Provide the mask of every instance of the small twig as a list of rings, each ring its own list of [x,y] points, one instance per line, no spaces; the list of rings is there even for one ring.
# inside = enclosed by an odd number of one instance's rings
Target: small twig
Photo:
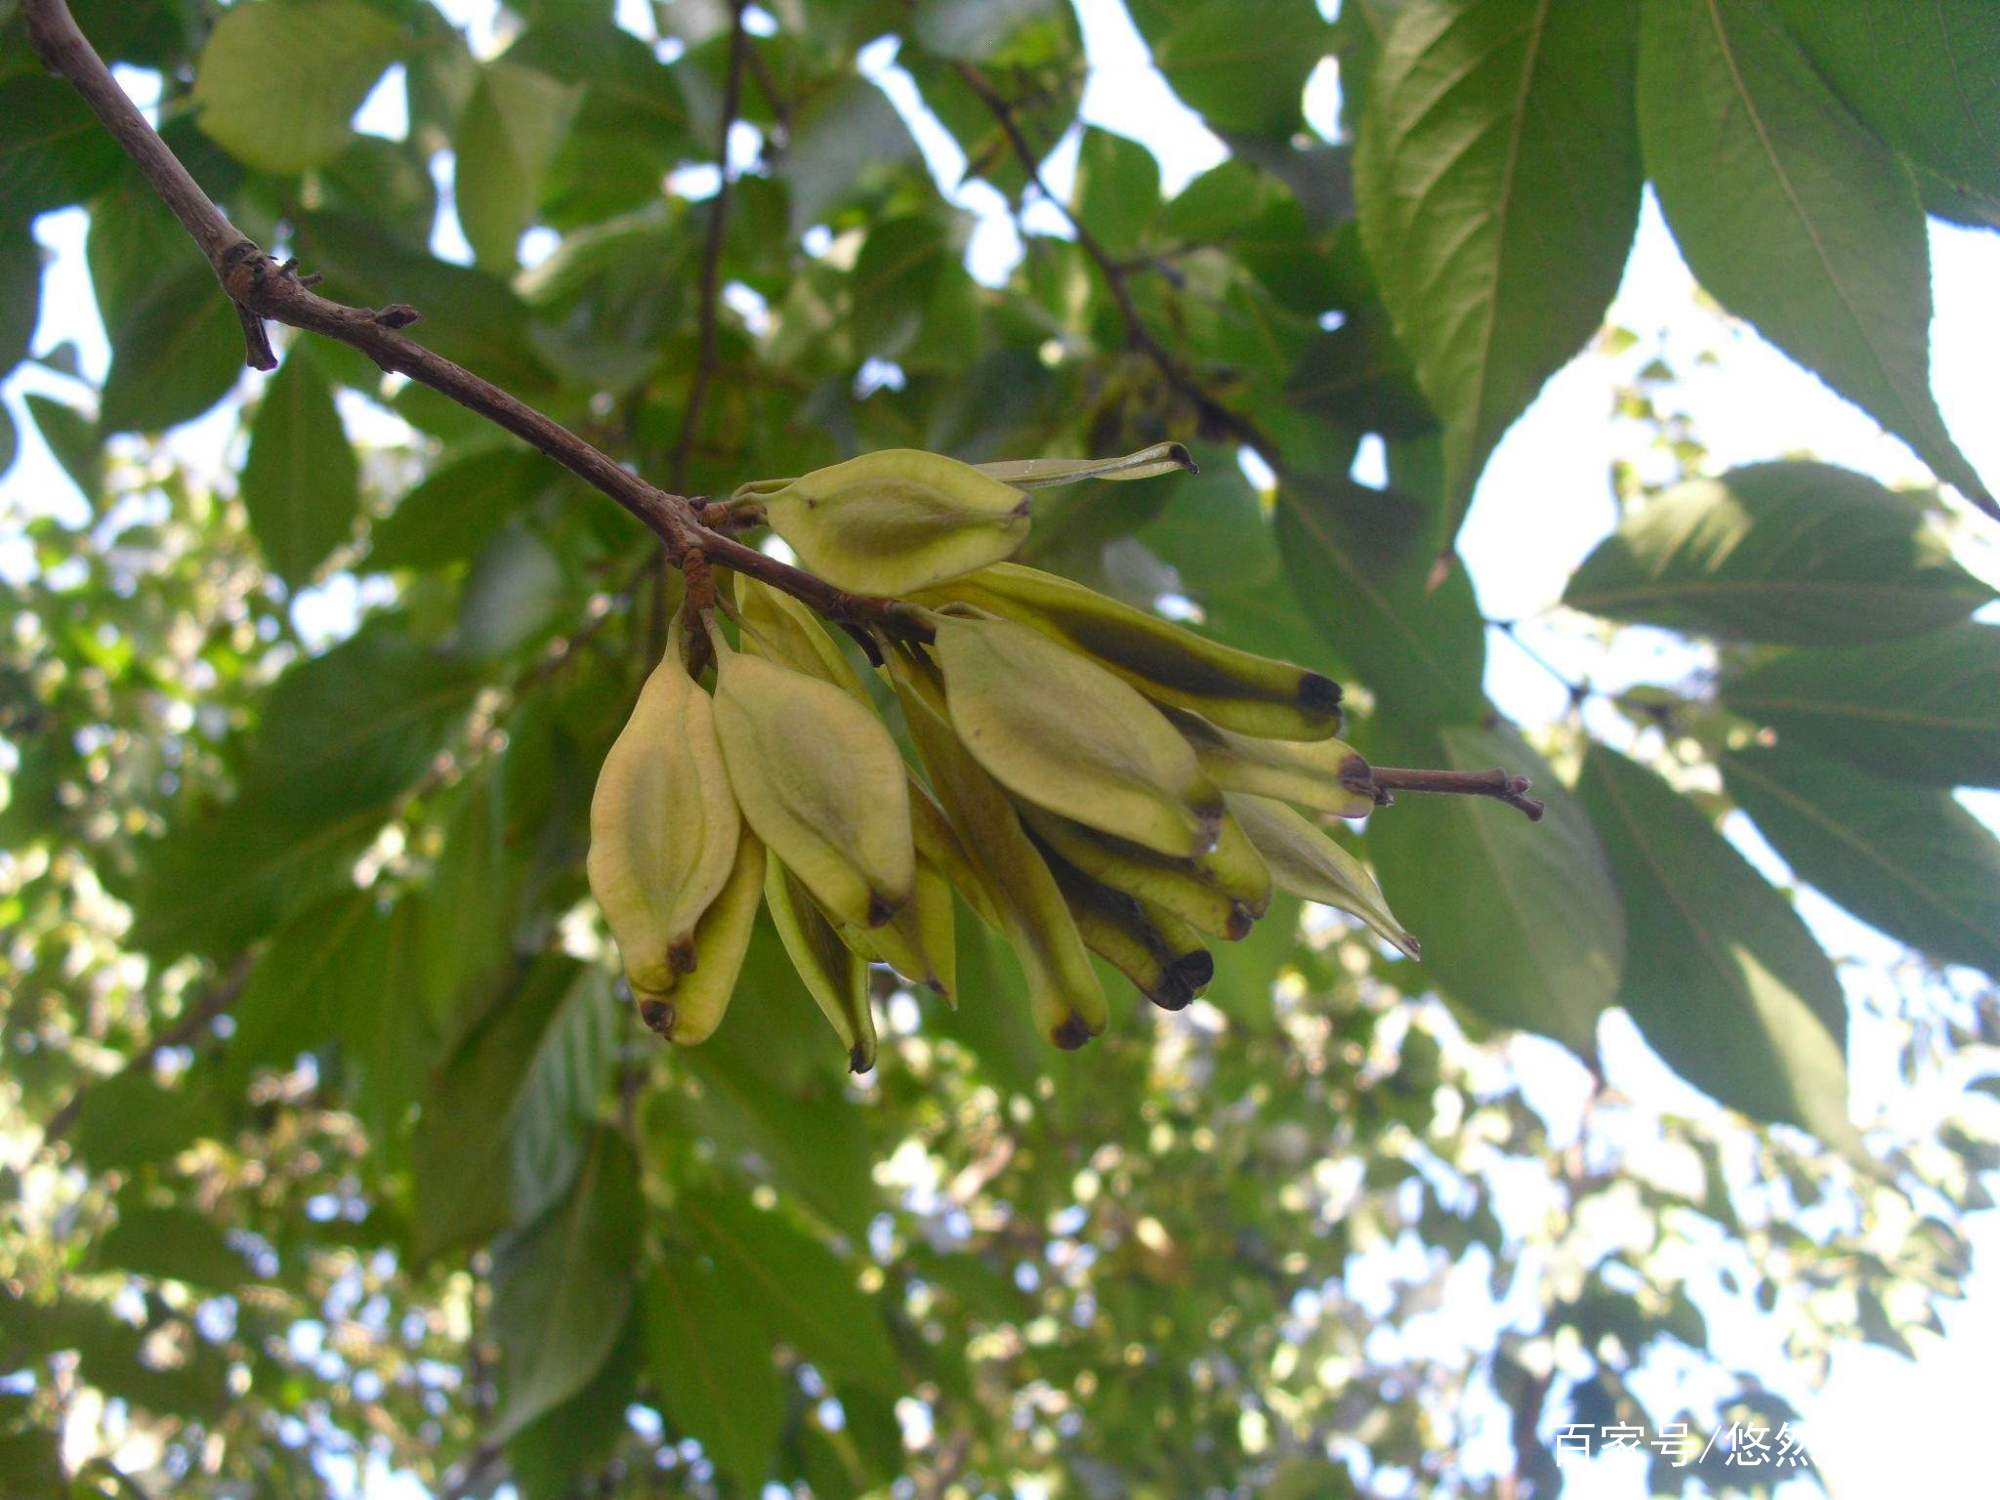
[[[712,562],[737,569],[792,595],[837,623],[865,623],[894,634],[928,636],[909,609],[896,601],[852,594],[706,527],[691,501],[651,484],[555,421],[489,382],[400,333],[421,315],[403,303],[376,309],[351,307],[317,295],[292,262],[279,263],[235,227],[211,200],[124,92],[77,25],[64,0],[23,0],[22,7],[34,44],[48,67],[68,80],[129,155],[207,258],[219,281],[249,323],[267,320],[321,334],[358,348],[382,368],[425,384],[519,437],[625,508],[659,537],[672,561],[699,547]],[[260,327],[247,353],[250,363],[264,369],[275,363]]]
[[[1012,105],[974,65],[962,62],[954,64],[955,71],[993,116],[1035,190],[1065,218],[1079,246],[1099,268],[1117,306],[1130,343],[1156,367],[1171,387],[1194,405],[1203,433],[1213,437],[1229,437],[1254,450],[1274,471],[1282,468],[1276,445],[1253,421],[1223,404],[1157,340],[1140,313],[1129,286],[1130,266],[1118,260],[1042,178],[1038,156],[1019,124]]]
[[[1565,688],[1573,706],[1580,706],[1597,692],[1588,682],[1573,679],[1539,650],[1530,644],[1520,635],[1517,621],[1488,619],[1485,623],[1503,634],[1519,649]]]
[[[42,1147],[52,1146],[67,1137],[92,1090],[125,1076],[150,1069],[164,1051],[196,1042],[214,1021],[236,1003],[250,972],[250,954],[239,954],[227,969],[176,1023],[130,1057],[117,1073],[81,1085],[50,1118],[43,1129]]]
[[[1522,812],[1532,821],[1540,820],[1545,810],[1544,802],[1526,795],[1532,784],[1528,778],[1513,775],[1500,768],[1484,771],[1462,771],[1398,768],[1372,765],[1373,782],[1382,790],[1469,795],[1490,797]]]

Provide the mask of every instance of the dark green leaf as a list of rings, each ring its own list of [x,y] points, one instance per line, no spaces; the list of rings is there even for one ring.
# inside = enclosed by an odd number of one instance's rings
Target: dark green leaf
[[[1845,0],[1839,5],[1807,0],[1776,0],[1778,13],[1822,74],[1860,118],[1892,145],[1948,181],[1984,195],[1989,204],[2000,203],[2000,10],[1983,0]]]
[[[1727,790],[1799,876],[1889,935],[1940,958],[2000,974],[2000,841],[1947,791],[1883,779],[1846,764],[1814,755],[1787,742],[1774,747],[1747,746],[1719,756]]]
[[[1178,95],[1217,129],[1278,138],[1290,137],[1301,125],[1301,98],[1306,80],[1332,40],[1311,0],[1205,0],[1178,13],[1170,29],[1153,41],[1153,59]]]
[[[97,424],[77,408],[37,392],[23,394],[23,402],[50,451],[87,500],[95,506],[101,485],[102,449]]]
[[[1655,1050],[1686,1079],[1721,1102],[1763,1120],[1796,1124],[1845,1149],[1858,1150],[1858,1138],[1847,1116],[1846,1004],[1833,967],[1791,907],[1688,801],[1654,773],[1601,745],[1593,746],[1586,757],[1578,791],[1603,841],[1628,923],[1628,954],[1617,1002],[1626,1008]]]
[[[113,358],[103,392],[101,426],[104,431],[159,431],[201,415],[230,392],[244,366],[244,336],[237,315],[205,265],[158,283],[113,335]]]
[[[496,1246],[491,1330],[502,1351],[505,1395],[495,1425],[495,1438],[506,1440],[583,1390],[597,1375],[614,1350],[633,1304],[644,1206],[631,1150],[608,1128],[592,1135],[580,1172],[566,1199],[537,1223]]]
[[[784,161],[783,174],[790,187],[790,224],[794,235],[826,219],[831,211],[876,179],[917,158],[917,146],[894,107],[875,85],[856,75],[829,91],[797,122],[795,140]]]
[[[1073,201],[1075,211],[1100,244],[1114,257],[1130,258],[1138,252],[1160,208],[1160,163],[1146,146],[1093,125],[1084,130],[1079,153]]]
[[[1379,305],[1369,304],[1347,318],[1337,329],[1313,335],[1285,384],[1285,395],[1293,404],[1357,433],[1374,432],[1395,440],[1435,431],[1438,422],[1417,386],[1408,357],[1397,342]]]
[[[1910,172],[1883,143],[1852,118],[1761,0],[1655,0],[1644,7],[1639,99],[1646,163],[1679,246],[1695,276],[1728,307],[1914,448],[1941,477],[1989,508],[1993,500],[1945,428],[1929,390],[1930,277],[1924,217]]]
[[[434,568],[474,556],[511,514],[526,506],[558,472],[541,455],[510,446],[475,453],[438,469],[407,493],[390,516],[374,524],[365,566],[371,569]]]
[[[474,1244],[512,1225],[531,1224],[565,1188],[579,1163],[581,1142],[607,1075],[614,1030],[612,1006],[601,974],[560,956],[539,960],[502,996],[495,1011],[446,1064],[428,1093],[410,1152],[418,1205],[415,1253],[424,1260],[462,1244]]]
[[[1578,801],[1520,736],[1510,731],[1452,727],[1430,734],[1395,736],[1376,752],[1400,762],[1468,771],[1499,767],[1531,779],[1548,812],[1539,823],[1487,798],[1406,793],[1370,818],[1365,846],[1392,907],[1424,944],[1423,964],[1449,996],[1489,1022],[1549,1034],[1585,1057],[1594,1056],[1598,1015],[1614,1000],[1625,965],[1626,923],[1598,838]]]
[[[99,1265],[151,1277],[178,1280],[202,1287],[230,1292],[251,1277],[244,1256],[230,1246],[222,1228],[213,1218],[191,1208],[121,1205],[117,1222],[96,1241],[91,1254]]]
[[[0,229],[0,372],[6,372],[27,356],[40,314],[42,265],[41,248],[25,224]]]
[[[240,5],[226,12],[211,33],[198,63],[194,96],[203,130],[243,163],[270,172],[291,174],[335,159],[350,141],[350,120],[386,67],[403,51],[404,37],[398,28],[364,0],[294,0],[281,4]]]
[[[294,814],[328,818],[358,809],[381,806],[411,786],[425,772],[469,708],[480,681],[464,662],[440,655],[388,628],[369,629],[284,674],[264,704],[249,776],[258,786],[288,792]]]
[[[601,1474],[629,1429],[627,1414],[635,1395],[642,1350],[639,1320],[629,1314],[618,1342],[595,1377],[578,1393],[514,1436],[505,1446],[510,1481],[523,1500],[570,1500],[586,1491],[581,1487],[587,1476]]]
[[[259,958],[231,1012],[235,1025],[223,1066],[227,1092],[239,1094],[253,1069],[263,1065],[287,1066],[301,1053],[321,1047],[339,1036],[341,1017],[358,1002],[353,992],[358,976],[351,956],[366,946],[368,929],[381,920],[373,891],[346,889],[306,909],[279,929]]]
[[[460,652],[477,659],[500,658],[544,637],[565,615],[565,605],[572,602],[560,559],[540,537],[524,525],[509,525],[493,536],[474,560],[461,598],[455,646]]]
[[[783,1397],[773,1364],[770,1337],[757,1302],[737,1295],[737,1288],[703,1258],[684,1250],[672,1252],[646,1279],[642,1302],[647,1368],[673,1429],[696,1438],[719,1469],[745,1494],[756,1494],[770,1470],[783,1416]]]
[[[23,227],[32,215],[88,198],[117,175],[123,155],[80,96],[66,81],[36,72],[0,79],[0,222]]]
[[[1394,492],[1379,491],[1342,479],[1297,474],[1281,490],[1277,518],[1277,544],[1299,603],[1330,644],[1375,694],[1383,710],[1409,725],[1476,722],[1483,716],[1484,626],[1464,570],[1456,566],[1438,589],[1428,588],[1429,552],[1421,544],[1428,525],[1414,501]]]
[[[712,1260],[730,1295],[761,1311],[769,1333],[834,1378],[851,1379],[890,1397],[903,1392],[901,1370],[875,1301],[856,1287],[857,1268],[792,1226],[778,1214],[757,1210],[737,1194],[687,1193],[677,1205],[678,1219]]]
[[[1837,649],[1788,651],[1748,670],[1724,673],[1721,698],[1729,709],[1777,729],[1790,745],[1844,759],[1892,779],[1930,785],[2000,786],[2000,626],[1966,623],[1907,640]]]
[[[455,144],[457,155],[454,195],[461,222],[480,266],[504,275],[514,271],[519,236],[534,220],[545,175],[581,103],[584,89],[504,59],[485,65],[459,123]]]
[[[1942,539],[1925,527],[1922,506],[1860,474],[1816,462],[1757,464],[1677,486],[1633,514],[1581,564],[1565,590],[1564,603],[1591,613],[1732,639],[1806,645],[1845,645],[1923,633],[1960,620],[1994,597],[1992,590],[1956,565]]]
[[[253,533],[270,567],[295,591],[308,583],[319,564],[351,533],[359,505],[359,465],[335,406],[329,384],[304,341],[295,341],[266,391],[252,423],[249,454],[242,473],[241,490]]]
[[[1638,6],[1631,0],[1576,5],[1543,0],[1415,0],[1399,9],[1376,65],[1354,165],[1359,222],[1383,301],[1444,428],[1448,539],[1468,505],[1487,455],[1543,385],[1597,331],[1620,277],[1637,220],[1642,176],[1632,95]]]
[[[98,1171],[128,1169],[171,1158],[217,1128],[218,1122],[211,1100],[190,1081],[182,1088],[163,1088],[143,1069],[133,1069],[92,1085],[85,1095],[68,1138],[71,1149]]]

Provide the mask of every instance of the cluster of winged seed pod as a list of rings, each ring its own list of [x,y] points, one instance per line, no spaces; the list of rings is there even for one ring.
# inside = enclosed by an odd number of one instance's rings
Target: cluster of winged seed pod
[[[812,611],[789,595],[744,575],[727,575],[714,609],[681,616],[601,774],[593,804],[589,875],[646,1024],[676,1043],[700,1042],[723,1018],[762,898],[787,953],[859,1072],[874,1065],[871,969],[880,964],[955,1003],[955,901],[1002,934],[1022,965],[1037,1028],[1059,1047],[1076,1048],[1108,1024],[1094,953],[1164,1009],[1186,1007],[1213,977],[1210,942],[1243,939],[1279,889],[1346,911],[1414,958],[1418,952],[1365,868],[1323,829],[1320,818],[1362,818],[1384,799],[1365,760],[1339,740],[1340,689],[1320,674],[1224,646],[1063,578],[1004,561],[1026,535],[1027,490],[1087,477],[1135,478],[1191,466],[1183,449],[1164,445],[1109,462],[1042,460],[974,467],[928,453],[890,451],[739,491],[820,576],[846,590],[904,597],[915,628],[876,644],[914,756],[906,760],[855,663]],[[713,656],[712,693],[689,669]]]

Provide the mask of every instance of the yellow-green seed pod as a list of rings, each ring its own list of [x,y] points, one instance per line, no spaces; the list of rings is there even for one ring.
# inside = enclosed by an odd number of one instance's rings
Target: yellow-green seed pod
[[[1053,859],[1049,862],[1086,946],[1122,972],[1148,1001],[1168,1011],[1184,1009],[1207,985],[1214,973],[1213,957],[1199,941],[1177,946],[1134,897],[1103,885],[1064,862]],[[1177,924],[1178,934],[1188,930]]]
[[[1331,679],[1293,664],[1228,647],[1145,610],[1124,603],[1052,573],[1003,561],[927,591],[921,602],[959,602],[1005,616],[1086,653],[1147,697],[1197,714],[1245,735],[1313,741],[1337,733],[1341,722],[1341,688]]]
[[[1231,812],[1270,867],[1273,881],[1284,891],[1358,916],[1369,928],[1413,959],[1421,958],[1421,945],[1392,914],[1376,881],[1363,864],[1314,823],[1285,804],[1252,794],[1230,793],[1227,798]]]
[[[1268,909],[1272,888],[1271,874],[1234,819],[1225,819],[1216,849],[1191,861],[1168,858],[1024,804],[1019,811],[1036,840],[1096,881],[1174,913],[1204,933],[1232,941],[1246,937],[1255,921]]]
[[[890,920],[911,897],[916,873],[905,767],[894,741],[878,717],[846,691],[820,679],[732,648],[719,630],[711,629],[717,657],[715,720],[728,777],[745,819],[835,920],[857,928],[877,927]]]
[[[1222,816],[1220,793],[1202,772],[1193,750],[1150,702],[1094,661],[1025,626],[991,616],[938,615],[935,642],[953,726],[967,748],[990,774],[1016,796],[1047,810],[1169,856],[1189,858],[1213,846]]]
[[[874,1066],[878,1042],[869,995],[868,959],[854,951],[796,878],[776,857],[768,860],[764,885],[765,903],[789,959],[848,1053],[850,1072],[866,1072]]]
[[[891,448],[815,471],[776,488],[754,487],[746,493],[762,501],[769,524],[790,544],[808,569],[842,588],[865,594],[901,596],[960,575],[1011,555],[1029,534],[1029,500],[1023,492],[956,460],[919,450]]]
[[[1226,792],[1247,792],[1348,819],[1367,818],[1379,803],[1369,763],[1341,739],[1306,741],[1259,738],[1234,732],[1185,711],[1170,710],[1168,716],[1191,744],[1206,775]]]
[[[710,698],[685,671],[676,635],[642,689],[629,720],[605,758],[593,796],[587,874],[591,888],[618,944],[634,990],[661,993],[695,963],[694,933],[699,920],[723,888],[735,863],[741,819],[725,770]]]
[[[951,726],[942,689],[927,667],[898,650],[890,654],[889,666],[913,738],[966,851],[984,873],[1003,932],[1022,967],[1037,1028],[1057,1046],[1074,1050],[1108,1025],[1108,1006],[1073,918],[1043,856],[1027,836],[1004,791],[965,748]]]
[[[690,971],[673,976],[673,985],[662,994],[634,985],[634,996],[641,1018],[654,1031],[677,1045],[695,1045],[713,1034],[726,1012],[743,964],[763,892],[765,853],[761,840],[746,827],[738,840],[735,860],[726,883],[697,925],[694,937],[695,963]]]

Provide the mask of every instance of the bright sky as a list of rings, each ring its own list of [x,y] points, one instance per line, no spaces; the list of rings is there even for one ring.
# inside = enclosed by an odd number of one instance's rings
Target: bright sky
[[[1549,613],[1572,569],[1612,524],[1608,465],[1635,442],[1609,420],[1613,389],[1658,353],[1686,377],[1671,393],[1720,467],[1806,451],[1895,483],[1928,477],[1909,450],[1749,331],[1705,311],[1650,196],[1612,321],[1640,334],[1638,347],[1621,356],[1585,355],[1557,376],[1492,456],[1460,544],[1488,617],[1519,619],[1529,643],[1568,672],[1610,687],[1634,681],[1675,682],[1704,656],[1667,635],[1629,630],[1609,656]],[[2000,1342],[2000,1214],[1972,1220],[1978,1269],[1970,1299],[1947,1313],[1948,1338],[1921,1341],[1918,1365],[1872,1346],[1842,1350],[1825,1391],[1807,1392],[1785,1366],[1781,1329],[1746,1305],[1705,1304],[1717,1355],[1790,1396],[1806,1415],[1805,1438],[1837,1500],[1894,1493],[1967,1494],[1989,1467],[1975,1444],[1992,1392],[1991,1350]],[[1934,381],[1945,418],[1976,468],[2000,477],[1993,355],[2000,343],[2000,236],[1933,225]],[[1093,66],[1082,109],[1085,120],[1145,142],[1159,157],[1168,194],[1223,158],[1223,147],[1166,87],[1118,3],[1076,0]],[[922,108],[886,42],[864,52],[863,66],[906,114],[942,187],[980,221],[969,251],[975,275],[997,282],[1019,256],[1019,237],[998,194],[981,182],[961,184],[964,156]],[[82,262],[83,214],[71,210],[38,220],[36,234],[51,257],[36,351],[73,340],[85,371],[100,379],[109,356]],[[3,393],[21,434],[21,457],[4,482],[8,508],[83,517],[86,507],[47,452],[19,403],[26,389],[77,399],[77,386],[42,370],[22,370]],[[1489,693],[1523,724],[1547,723],[1566,708],[1565,690],[1503,635],[1490,637]],[[1892,1048],[1871,1046],[1859,1015],[1852,1052],[1857,1119],[1883,1109],[1910,1129],[1935,1116],[1941,1090],[1918,1096],[1893,1077]],[[1832,951],[1873,961],[1849,979],[1857,991],[1885,989],[1897,948],[1807,891],[1800,906]],[[1652,1060],[1628,1024],[1614,1017],[1604,1040],[1614,1082],[1664,1107],[1708,1107]],[[1578,1074],[1568,1058],[1529,1040],[1516,1050],[1540,1106],[1559,1118]],[[1567,1494],[1582,1500],[1625,1500],[1645,1493],[1642,1461],[1569,1468]],[[361,602],[353,579],[336,578],[295,605],[310,634],[340,634]],[[234,419],[222,410],[173,434],[176,452],[211,471],[225,465]],[[362,109],[361,128],[395,137],[405,126],[399,74],[392,74]],[[1989,527],[1967,527],[1961,557],[1988,580],[2000,580],[2000,550]],[[1329,133],[1337,104],[1337,74],[1328,62],[1308,87],[1308,118]],[[491,46],[492,0],[446,0],[442,7]],[[33,562],[20,536],[0,529],[0,575],[24,577]],[[1053,154],[1046,173],[1056,192],[1066,192],[1075,168],[1075,132]],[[620,21],[650,38],[651,20],[643,0],[620,0]],[[1731,831],[1767,871],[1784,868],[1746,825]],[[1062,232],[1062,218],[1044,204],[1025,215],[1030,232]],[[464,240],[448,217],[434,244],[441,254],[464,256]],[[379,430],[380,416],[355,399],[344,410],[358,430]],[[362,1479],[366,1494],[409,1493],[382,1474]],[[155,80],[136,74],[126,84],[143,104],[156,95]],[[1365,451],[1357,474],[1379,479],[1379,452]],[[1592,727],[1621,742],[1627,730],[1609,717]],[[2000,797],[1969,798],[1990,820]],[[1664,1396],[1670,1371],[1641,1388]],[[1721,360],[1700,368],[1694,356],[1711,348]]]

